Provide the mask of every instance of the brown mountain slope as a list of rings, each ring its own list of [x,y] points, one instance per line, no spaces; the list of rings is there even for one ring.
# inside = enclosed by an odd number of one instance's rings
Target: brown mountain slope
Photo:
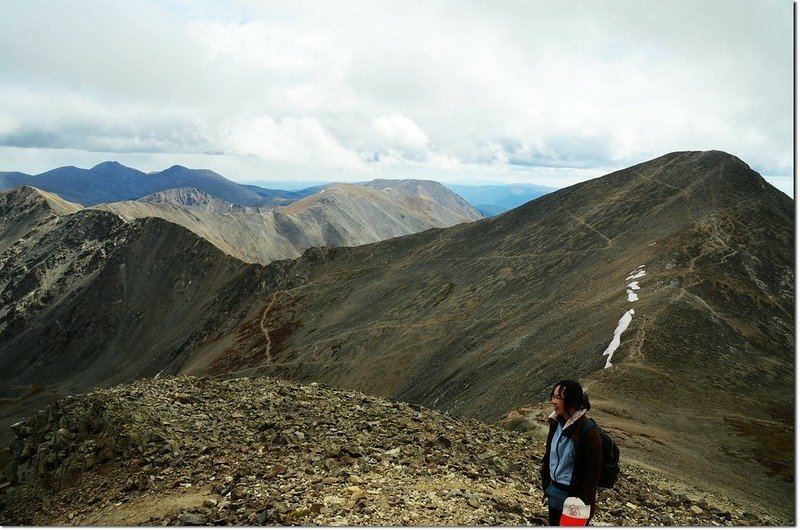
[[[400,200],[404,200],[403,193],[421,199],[435,203],[442,209],[450,212],[454,219],[451,224],[455,224],[465,217],[472,221],[483,217],[478,211],[463,198],[438,182],[427,180],[408,179],[402,180],[378,179],[363,184],[364,186],[393,194]]]
[[[714,151],[677,153],[556,192],[499,217],[352,249],[329,250],[315,260],[298,260],[292,273],[304,279],[275,286],[257,313],[229,339],[231,345],[204,369],[212,353],[204,349],[203,362],[186,365],[189,372],[268,374],[359,389],[487,420],[497,420],[509,409],[544,399],[552,383],[563,377],[582,377],[594,396],[598,415],[625,434],[628,454],[642,461],[671,468],[674,458],[681,457],[680,470],[720,479],[731,491],[761,496],[782,510],[791,510],[793,455],[792,401],[794,349],[792,221],[793,203],[735,157]],[[620,318],[633,308],[634,315],[608,370],[603,353],[611,342]],[[638,301],[628,302],[627,285],[638,280]],[[628,279],[643,264],[646,276]]]
[[[182,227],[154,217],[127,223],[110,212],[82,210],[50,221],[49,229],[36,238],[28,237],[4,253],[0,277],[0,420],[3,426],[0,440],[7,442],[11,433],[6,426],[60,396],[155,374],[180,358],[187,343],[205,340],[210,330],[229,329],[224,322],[240,323],[236,308],[242,303],[240,288],[252,293],[259,287],[239,280],[254,268],[229,256]],[[23,224],[30,224],[43,214],[55,215],[45,197],[37,194],[32,202],[18,203],[14,212]]]
[[[392,186],[392,181],[385,181],[385,189],[379,190],[364,186],[345,184],[332,184],[322,191],[280,208],[245,208],[218,200],[195,190],[171,190],[136,201],[126,201],[99,205],[92,208],[113,212],[127,220],[151,217],[158,217],[183,226],[212,243],[226,253],[250,263],[266,264],[276,260],[299,257],[304,249],[319,246],[355,246],[409,234],[437,227],[444,227],[480,219],[481,215],[471,207],[458,207],[460,198],[440,185],[424,187],[440,193],[421,196],[413,189],[405,190]]]
[[[284,264],[268,270],[247,266],[231,256],[267,261],[300,255],[302,249],[319,245],[352,245],[421,230],[456,220],[451,211],[442,209],[433,202],[404,195],[407,202],[420,203],[412,208],[383,192],[359,186],[336,185],[289,212],[238,207],[235,213],[219,213],[221,202],[203,194],[179,190],[140,201],[112,204],[86,210],[29,187],[0,194],[4,214],[1,236],[8,250],[0,254],[0,390],[0,419],[5,427],[57,396],[177,369],[186,353],[210,336],[224,335],[243,320],[236,315],[261,299],[261,289],[255,288],[282,272]],[[194,202],[212,211],[194,211],[169,202]],[[11,432],[3,428],[0,441],[8,441]],[[210,342],[212,349],[228,342]]]
[[[123,357],[124,376],[164,373],[268,374],[355,388],[494,422],[512,408],[543,400],[553,382],[563,377],[580,377],[590,390],[597,418],[617,433],[627,458],[681,474],[685,480],[739,495],[785,514],[792,514],[793,424],[793,382],[794,275],[792,202],[736,158],[721,152],[676,153],[553,193],[499,217],[354,248],[311,249],[299,260],[250,267],[228,257],[187,231],[156,219],[130,224],[106,251],[98,271],[68,296],[56,297],[27,317],[32,325],[0,335],[0,373],[13,374],[20,363],[27,368],[14,382],[20,386],[53,379],[63,387],[106,383],[87,376],[107,377],[118,355]],[[620,318],[633,308],[635,312],[608,369],[603,356]],[[96,367],[76,373],[74,356],[98,359]],[[58,352],[64,363],[51,370],[40,352]],[[153,312],[140,327],[129,317],[137,312]],[[106,213],[71,216],[86,222]],[[100,317],[109,320],[104,328],[91,327]],[[638,292],[638,301],[630,301],[627,289]],[[76,340],[59,339],[65,328]]]

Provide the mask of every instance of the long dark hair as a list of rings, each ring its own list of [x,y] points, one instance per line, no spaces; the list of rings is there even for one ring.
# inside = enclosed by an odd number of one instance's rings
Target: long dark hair
[[[564,400],[565,408],[570,409],[579,410],[584,409],[588,411],[591,407],[588,396],[583,390],[582,386],[576,380],[562,380],[555,384],[551,392],[551,399],[555,394],[556,388],[560,387],[561,396]]]

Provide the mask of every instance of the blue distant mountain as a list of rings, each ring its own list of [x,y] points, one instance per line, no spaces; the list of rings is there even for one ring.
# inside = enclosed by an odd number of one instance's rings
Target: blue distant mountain
[[[244,206],[273,206],[295,201],[311,193],[268,189],[253,185],[244,185],[233,182],[210,170],[198,170],[176,165],[160,172],[146,173],[115,162],[104,162],[88,170],[70,166],[58,168],[36,175],[30,175],[18,172],[0,172],[0,190],[7,189],[26,184],[56,194],[69,201],[78,203],[84,206],[127,200],[133,200],[165,190],[177,188],[196,188],[220,199]]]
[[[318,192],[328,184],[321,181],[294,182],[290,181],[259,181],[247,184],[233,182],[210,170],[202,169],[191,169],[178,165],[159,172],[147,173],[123,165],[117,162],[107,161],[88,169],[67,166],[58,168],[36,175],[31,175],[19,172],[0,172],[0,191],[23,185],[29,185],[58,195],[64,199],[85,206],[129,200],[134,200],[169,189],[182,188],[195,188],[222,200],[244,206],[282,206]],[[556,190],[548,187],[526,184],[469,185],[450,184],[448,188],[462,197],[485,216],[492,217]],[[275,189],[271,186],[279,186],[286,189]]]
[[[248,184],[257,186],[261,188],[304,192],[306,190],[315,189],[324,189],[325,186],[332,182],[328,180],[301,181],[297,180],[257,180],[255,181],[250,181]]]
[[[466,185],[462,184],[447,184],[447,187],[465,199],[477,209],[486,217],[491,217],[512,209],[556,190],[556,188],[527,184]]]

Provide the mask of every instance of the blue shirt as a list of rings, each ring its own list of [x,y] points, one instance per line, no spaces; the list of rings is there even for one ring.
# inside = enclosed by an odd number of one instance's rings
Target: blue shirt
[[[569,485],[571,481],[574,467],[575,445],[572,439],[568,436],[562,436],[562,424],[558,422],[551,442],[549,468],[551,479],[563,485]]]

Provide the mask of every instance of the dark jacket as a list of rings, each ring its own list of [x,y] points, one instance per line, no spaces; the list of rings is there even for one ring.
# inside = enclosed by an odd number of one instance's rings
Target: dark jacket
[[[585,504],[591,506],[590,519],[595,514],[596,493],[602,465],[602,447],[599,433],[596,428],[590,428],[581,439],[581,430],[589,419],[584,415],[563,431],[562,435],[571,437],[575,445],[575,454],[574,467],[571,481],[569,485],[569,496],[579,497]],[[547,441],[545,454],[542,461],[541,471],[542,488],[546,489],[551,483],[549,468],[550,452],[550,447],[556,428],[556,419],[549,419],[550,426]]]

